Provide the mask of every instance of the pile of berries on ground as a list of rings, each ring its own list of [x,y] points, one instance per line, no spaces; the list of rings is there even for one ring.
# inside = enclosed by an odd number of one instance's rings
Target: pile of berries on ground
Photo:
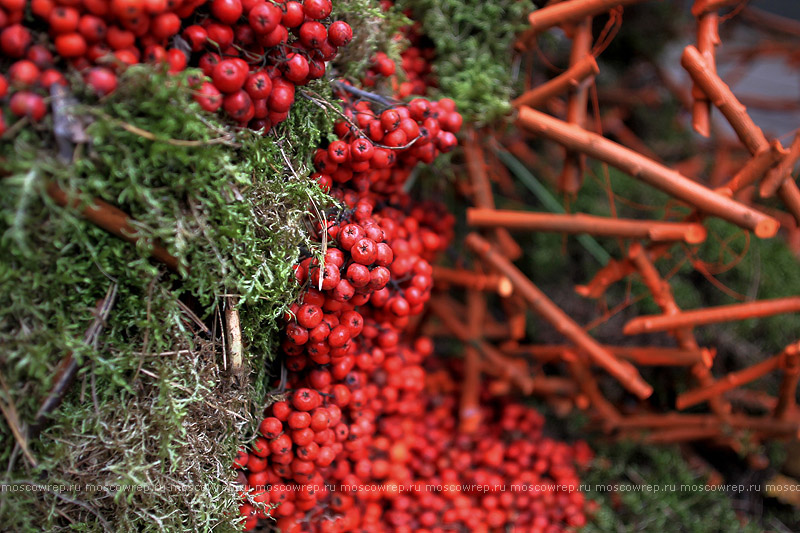
[[[208,112],[223,109],[227,117],[239,125],[266,131],[286,118],[295,97],[295,87],[324,76],[327,62],[336,56],[338,48],[349,43],[352,38],[351,26],[342,21],[330,22],[331,0],[285,0],[278,2],[258,0],[33,0],[4,0],[0,5],[0,50],[6,59],[1,65],[5,70],[0,77],[0,102],[7,101],[11,114],[38,122],[47,115],[47,99],[54,84],[67,85],[66,72],[79,72],[85,83],[100,95],[110,94],[117,88],[117,73],[133,63],[160,63],[171,72],[179,72],[190,66],[199,67],[212,81],[197,83],[197,99]],[[5,121],[0,111],[0,134],[5,130]]]
[[[267,409],[256,439],[240,453],[233,467],[239,468],[244,500],[240,510],[247,531],[268,523],[283,532],[438,531],[459,527],[474,531],[504,531],[507,525],[529,526],[531,531],[556,531],[585,523],[583,495],[579,492],[575,461],[586,462],[591,455],[586,445],[569,446],[541,437],[541,416],[510,402],[495,413],[485,412],[485,420],[499,420],[482,429],[479,436],[458,435],[454,393],[442,395],[427,390],[425,362],[434,354],[432,341],[412,332],[432,292],[432,261],[450,244],[455,219],[438,204],[416,202],[402,190],[417,163],[429,163],[455,146],[461,118],[450,99],[433,102],[418,97],[405,104],[370,94],[341,82],[337,86],[344,110],[342,120],[335,124],[337,139],[315,153],[315,179],[346,207],[341,215],[318,226],[319,238],[327,243],[323,261],[308,256],[295,268],[296,280],[306,288],[288,313],[278,362],[287,371],[277,384],[285,394]]]

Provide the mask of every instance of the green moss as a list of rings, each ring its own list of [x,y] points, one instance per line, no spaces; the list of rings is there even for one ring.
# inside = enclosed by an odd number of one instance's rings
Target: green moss
[[[29,443],[39,466],[33,469],[14,450],[15,441],[4,418],[0,423],[0,460],[12,465],[3,480],[103,485],[99,492],[71,491],[62,494],[13,492],[0,493],[0,518],[10,530],[59,530],[74,521],[78,530],[97,530],[105,519],[115,531],[184,531],[232,529],[238,497],[228,490],[234,474],[229,465],[241,441],[250,433],[266,398],[268,362],[275,356],[277,321],[298,292],[290,274],[302,248],[311,248],[306,223],[329,205],[329,198],[307,179],[312,153],[331,120],[312,102],[300,101],[277,136],[263,137],[245,130],[230,136],[228,128],[193,103],[184,78],[172,78],[141,67],[128,70],[117,92],[105,102],[79,110],[86,116],[100,117],[85,129],[91,142],[79,146],[73,163],[65,165],[56,158],[49,130],[23,130],[13,141],[0,144],[9,177],[3,178],[4,193],[0,199],[0,309],[0,371],[9,386],[2,399],[16,407],[21,421],[30,424],[52,384],[58,362],[69,352],[80,361],[80,373],[41,437]],[[75,210],[58,207],[44,191],[51,181],[84,203],[94,196],[130,213],[143,240],[135,247],[92,225]],[[219,317],[224,294],[238,296],[249,375],[241,382],[225,372]],[[90,345],[83,340],[96,306],[114,285],[117,297],[101,335]],[[158,241],[180,261],[178,274],[149,259],[149,246]],[[170,490],[113,492],[109,485],[145,486],[166,485]],[[155,134],[157,141],[131,131],[130,126]],[[169,139],[197,141],[198,146],[178,146]]]
[[[581,484],[590,487],[586,495],[600,504],[597,514],[584,530],[588,533],[614,531],[625,532],[644,531],[689,532],[703,533],[729,531],[757,532],[762,530],[755,524],[742,524],[731,505],[731,501],[723,490],[700,490],[695,487],[705,487],[706,479],[689,469],[677,447],[644,446],[629,442],[600,446],[594,465],[584,477]],[[615,485],[622,488],[615,490],[607,490]],[[682,490],[682,485],[696,488]]]
[[[370,66],[372,57],[379,51],[386,53],[399,67],[400,63],[400,53],[407,43],[403,40],[397,38],[399,30],[404,26],[410,25],[411,21],[403,14],[398,6],[394,5],[384,12],[378,0],[342,0],[334,3],[332,16],[334,19],[347,21],[353,29],[353,40],[341,50],[333,62],[334,71],[338,75],[356,83],[363,78],[365,73]],[[402,77],[402,71],[397,73]]]
[[[398,3],[403,9],[410,9],[415,19],[421,22],[422,33],[430,37],[434,44],[436,52],[433,69],[439,84],[438,95],[454,99],[466,122],[473,122],[479,125],[493,122],[511,111],[510,102],[517,88],[518,82],[514,75],[512,46],[517,34],[527,25],[525,16],[535,8],[530,0],[506,0],[491,2],[468,0],[403,0]]]

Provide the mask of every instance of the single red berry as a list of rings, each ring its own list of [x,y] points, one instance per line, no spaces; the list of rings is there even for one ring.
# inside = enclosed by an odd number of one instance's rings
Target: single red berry
[[[328,27],[328,39],[331,43],[333,45],[337,47],[346,46],[353,39],[353,33],[349,24],[343,21],[335,21]]]
[[[230,25],[236,23],[241,16],[243,11],[241,0],[212,0],[211,5],[211,13],[221,22]]]

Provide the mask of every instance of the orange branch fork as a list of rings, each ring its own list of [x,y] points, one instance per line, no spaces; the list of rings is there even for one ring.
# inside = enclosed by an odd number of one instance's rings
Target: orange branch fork
[[[589,77],[599,73],[599,68],[595,59],[592,55],[586,55],[579,61],[570,66],[566,71],[546,82],[534,88],[527,91],[511,102],[515,108],[524,105],[532,107],[539,107],[552,97],[559,95],[577,86],[584,80]]]
[[[563,335],[584,351],[597,363],[617,379],[627,389],[640,398],[648,398],[652,393],[652,387],[644,381],[634,366],[627,362],[619,360],[590,336],[562,310],[557,306],[520,271],[515,266],[496,251],[486,240],[476,233],[470,233],[465,240],[465,244],[491,266],[510,279],[516,290],[527,302],[533,310],[549,322]]]
[[[528,18],[531,31],[538,33],[557,25],[570,24],[575,23],[586,17],[598,15],[617,7],[636,3],[641,0],[567,0],[532,12]]]
[[[770,143],[769,148],[761,150],[754,155],[750,159],[728,182],[716,189],[716,192],[732,197],[737,192],[748,186],[761,180],[770,168],[779,162],[787,152],[782,146],[779,141],[775,140]]]
[[[712,102],[726,118],[742,142],[752,154],[756,154],[762,150],[768,148],[768,142],[762,130],[755,124],[747,113],[745,107],[736,98],[728,86],[709,67],[698,50],[692,46],[686,46],[681,59],[681,63],[688,72],[693,81],[704,91]],[[775,180],[779,186],[777,190],[781,199],[796,219],[800,222],[800,190],[795,182],[791,179]]]
[[[710,385],[685,392],[677,397],[676,404],[677,409],[682,410],[702,402],[757,379],[779,368],[789,352],[797,353],[799,345],[796,343],[788,347],[781,353],[742,370],[728,374],[723,378]]]
[[[794,138],[788,152],[781,160],[776,167],[769,171],[766,177],[760,185],[759,191],[761,198],[773,196],[779,189],[785,180],[792,179],[791,173],[800,156],[800,132],[798,132]]]

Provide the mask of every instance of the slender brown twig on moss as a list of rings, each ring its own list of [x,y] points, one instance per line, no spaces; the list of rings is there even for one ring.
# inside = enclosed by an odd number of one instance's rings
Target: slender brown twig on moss
[[[105,230],[128,242],[135,244],[143,238],[132,224],[132,220],[127,214],[115,207],[99,199],[95,199],[81,210],[81,214],[90,221]],[[68,194],[52,181],[47,187],[47,193],[56,203],[64,207],[69,206],[75,208],[81,207],[81,201],[76,197],[70,201]],[[153,257],[167,266],[170,270],[177,271],[179,266],[178,259],[169,253],[160,244],[152,244],[151,253]]]

